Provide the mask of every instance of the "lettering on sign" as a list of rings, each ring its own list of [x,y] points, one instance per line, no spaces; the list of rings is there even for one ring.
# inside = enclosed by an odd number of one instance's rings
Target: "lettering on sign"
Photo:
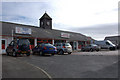
[[[70,38],[70,34],[66,33],[61,33],[61,37],[66,38]]]
[[[31,34],[31,28],[26,28],[20,27],[16,27],[15,33],[22,34]]]

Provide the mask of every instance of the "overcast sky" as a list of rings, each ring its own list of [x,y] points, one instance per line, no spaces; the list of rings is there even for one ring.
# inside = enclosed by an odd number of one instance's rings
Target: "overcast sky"
[[[39,26],[39,18],[44,14],[45,10],[53,20],[53,29],[57,29],[62,30],[76,32],[84,34],[84,35],[92,37],[94,39],[98,40],[102,40],[107,36],[113,36],[118,35],[118,0],[24,0],[19,0],[19,3],[18,0],[9,0],[9,2],[6,0],[2,0],[2,13],[0,13],[0,16],[2,16],[2,20],[0,21],[5,21],[10,22],[23,24],[30,25]]]

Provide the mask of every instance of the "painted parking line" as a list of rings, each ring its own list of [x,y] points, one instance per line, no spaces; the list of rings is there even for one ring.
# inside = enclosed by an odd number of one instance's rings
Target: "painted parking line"
[[[34,67],[40,70],[51,80],[52,80],[52,78],[46,71],[39,67],[29,63],[25,61],[23,62]],[[13,58],[13,59],[17,59],[18,60],[17,58]],[[20,60],[19,59],[19,61],[20,61]]]

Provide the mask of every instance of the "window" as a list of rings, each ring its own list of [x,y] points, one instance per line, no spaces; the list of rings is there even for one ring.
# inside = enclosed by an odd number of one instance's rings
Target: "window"
[[[57,46],[61,46],[61,44],[59,43],[57,44],[55,45]]]
[[[30,43],[28,39],[20,39],[18,43],[18,45],[24,45],[22,44],[29,45],[30,45]]]
[[[48,40],[48,43],[52,44],[52,40]]]
[[[106,45],[110,45],[110,43],[108,42],[106,42]]]
[[[41,22],[41,25],[43,25],[43,22]]]
[[[5,49],[5,40],[2,40],[2,49]]]
[[[5,44],[5,40],[2,40],[2,44]]]
[[[14,41],[13,40],[10,44],[12,47],[14,45]]]
[[[64,43],[63,46],[72,46],[68,43]]]
[[[50,25],[50,22],[47,22],[47,25]]]

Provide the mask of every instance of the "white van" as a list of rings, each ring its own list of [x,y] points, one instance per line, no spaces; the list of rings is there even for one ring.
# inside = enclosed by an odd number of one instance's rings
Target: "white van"
[[[104,41],[95,41],[94,43],[101,47],[101,49],[105,49],[114,50],[116,49],[116,45],[111,42],[112,41],[106,40],[102,40]]]

